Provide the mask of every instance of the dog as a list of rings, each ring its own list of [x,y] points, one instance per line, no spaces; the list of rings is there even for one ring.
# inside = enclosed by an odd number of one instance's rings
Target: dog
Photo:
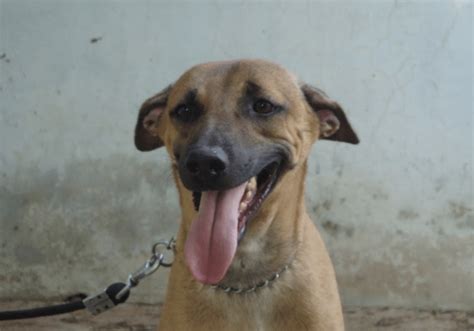
[[[167,292],[160,320],[159,331],[221,330],[237,331],[248,330],[344,330],[344,323],[334,270],[323,241],[306,211],[304,197],[307,160],[312,145],[318,138],[355,144],[359,141],[342,108],[319,89],[298,81],[296,77],[279,65],[263,60],[244,59],[196,65],[187,71],[174,83],[145,101],[140,108],[135,130],[135,146],[142,151],[151,151],[164,145],[171,160],[172,170],[179,194],[181,221],[176,241],[175,258],[170,274]]]

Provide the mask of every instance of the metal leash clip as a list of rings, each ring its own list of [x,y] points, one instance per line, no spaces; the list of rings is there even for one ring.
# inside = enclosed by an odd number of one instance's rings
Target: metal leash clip
[[[160,241],[154,244],[152,248],[152,255],[138,270],[133,273],[129,274],[125,287],[115,296],[119,300],[126,294],[134,287],[138,285],[141,280],[147,277],[155,272],[160,266],[167,267],[171,267],[174,259],[167,259],[165,254],[168,252],[174,254],[174,250],[176,241],[173,236],[169,241]]]

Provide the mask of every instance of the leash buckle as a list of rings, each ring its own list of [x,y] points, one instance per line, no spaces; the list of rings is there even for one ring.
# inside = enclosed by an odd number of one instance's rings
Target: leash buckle
[[[115,304],[108,295],[105,290],[104,291],[98,294],[91,296],[88,297],[83,300],[83,302],[87,310],[93,315],[97,315],[110,309],[116,306],[115,305]]]

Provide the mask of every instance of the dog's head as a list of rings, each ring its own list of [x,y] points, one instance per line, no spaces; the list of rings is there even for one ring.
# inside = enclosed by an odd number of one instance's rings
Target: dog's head
[[[358,140],[341,107],[318,89],[306,84],[300,84],[294,76],[278,65],[260,60],[244,60],[202,64],[189,69],[173,84],[144,102],[139,112],[135,135],[135,144],[139,150],[149,151],[165,145],[171,158],[182,202],[193,198],[196,212],[190,225],[185,250],[187,263],[196,278],[204,283],[216,283],[223,277],[233,258],[239,240],[244,234],[250,219],[257,218],[266,199],[277,186],[281,185],[286,174],[305,164],[312,144],[319,138],[356,144]]]

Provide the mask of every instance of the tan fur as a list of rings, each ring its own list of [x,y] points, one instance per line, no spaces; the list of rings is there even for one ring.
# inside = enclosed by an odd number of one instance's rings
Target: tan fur
[[[262,60],[245,60],[241,61],[210,63],[196,66],[187,71],[172,87],[162,114],[154,127],[148,129],[150,134],[163,142],[172,158],[174,175],[179,193],[182,216],[176,247],[176,258],[171,270],[168,288],[159,326],[160,331],[225,330],[285,330],[344,330],[343,316],[333,267],[321,237],[306,212],[304,201],[304,183],[308,155],[312,144],[321,136],[320,129],[325,130],[303,93],[297,79],[280,66]],[[234,286],[246,286],[266,279],[290,261],[290,268],[270,286],[248,294],[228,294],[197,282],[190,273],[184,261],[183,249],[188,229],[196,213],[193,207],[191,192],[184,187],[178,176],[172,148],[177,141],[185,145],[193,135],[199,133],[200,127],[184,130],[173,124],[167,114],[190,88],[196,88],[199,101],[206,107],[206,124],[212,127],[212,123],[232,123],[227,130],[238,139],[249,139],[254,143],[277,139],[287,141],[291,147],[292,166],[279,181],[254,218],[248,224],[247,232],[238,247],[236,255],[222,283]],[[289,113],[262,124],[257,124],[236,116],[237,100],[245,83],[248,79],[258,83],[273,99],[286,105]]]

